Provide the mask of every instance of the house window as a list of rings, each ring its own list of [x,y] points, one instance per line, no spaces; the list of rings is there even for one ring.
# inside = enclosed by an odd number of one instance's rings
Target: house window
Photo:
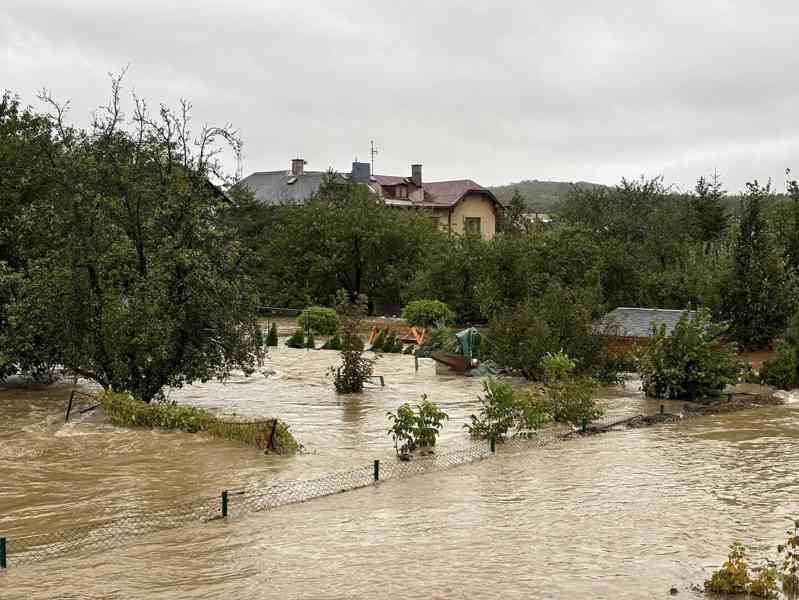
[[[472,234],[481,235],[481,218],[477,217],[466,217],[464,220],[464,230],[466,234]]]
[[[397,196],[402,199],[407,198],[407,188],[404,186],[398,186],[397,189]]]

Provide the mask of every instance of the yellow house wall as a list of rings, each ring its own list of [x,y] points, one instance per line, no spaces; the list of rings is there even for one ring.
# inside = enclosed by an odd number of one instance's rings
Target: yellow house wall
[[[484,240],[489,240],[493,238],[496,230],[496,211],[494,203],[484,196],[477,194],[468,194],[463,198],[453,207],[451,219],[451,227],[452,232],[460,234],[464,232],[465,217],[477,217],[481,219],[481,235]],[[448,215],[444,211],[444,220],[447,224]]]

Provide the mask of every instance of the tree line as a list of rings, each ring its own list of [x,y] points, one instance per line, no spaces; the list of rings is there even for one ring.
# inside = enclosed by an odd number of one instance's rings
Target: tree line
[[[191,131],[191,105],[153,110],[136,97],[129,118],[121,113],[120,79],[113,80],[111,97],[86,130],[69,125],[65,108],[45,93],[46,112],[25,107],[7,92],[0,104],[0,380],[16,372],[44,381],[58,369],[91,379],[114,391],[127,391],[146,401],[158,397],[166,387],[227,375],[236,368],[252,373],[263,359],[264,349],[255,313],[258,304],[302,308],[312,305],[334,306],[341,290],[352,300],[367,298],[367,310],[423,299],[440,300],[452,308],[459,322],[484,322],[493,358],[528,377],[539,378],[542,357],[563,350],[584,370],[612,370],[593,324],[607,311],[618,306],[670,308],[705,307],[725,328],[725,336],[743,348],[764,347],[782,334],[797,308],[799,265],[799,183],[789,180],[786,194],[776,195],[769,184],[750,183],[733,211],[718,175],[700,179],[691,194],[676,194],[659,179],[624,180],[614,187],[574,187],[549,224],[529,221],[518,193],[500,214],[498,234],[490,241],[443,232],[427,212],[386,208],[363,187],[332,176],[304,206],[266,206],[226,175],[218,158],[222,147],[238,152],[242,142],[230,127],[206,127]]]

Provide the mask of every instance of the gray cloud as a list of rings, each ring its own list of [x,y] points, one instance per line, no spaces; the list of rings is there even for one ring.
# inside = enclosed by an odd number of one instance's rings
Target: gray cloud
[[[246,171],[283,168],[292,156],[303,155],[311,168],[346,168],[353,157],[367,158],[370,138],[379,144],[378,172],[405,173],[410,162],[424,162],[426,179],[469,177],[488,185],[526,178],[586,180],[613,183],[623,176],[664,174],[667,180],[688,189],[699,175],[718,169],[730,190],[739,190],[748,179],[773,177],[781,189],[785,166],[798,168],[799,128],[794,122],[799,90],[794,34],[799,26],[799,7],[794,2],[702,1],[636,2],[609,0],[599,3],[540,0],[536,2],[370,2],[133,2],[5,0],[0,20],[0,84],[32,102],[36,91],[44,85],[73,102],[73,118],[84,121],[107,94],[107,72],[131,63],[126,85],[153,103],[192,99],[198,121],[233,122],[244,134]]]

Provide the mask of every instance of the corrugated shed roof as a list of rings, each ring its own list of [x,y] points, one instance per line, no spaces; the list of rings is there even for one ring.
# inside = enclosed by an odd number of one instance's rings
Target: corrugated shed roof
[[[664,309],[636,308],[620,307],[605,315],[599,322],[599,329],[620,337],[650,338],[651,326],[653,322],[659,327],[664,324],[668,335],[672,332],[681,315],[682,311],[678,310]],[[695,312],[690,311],[689,315],[692,319]]]

